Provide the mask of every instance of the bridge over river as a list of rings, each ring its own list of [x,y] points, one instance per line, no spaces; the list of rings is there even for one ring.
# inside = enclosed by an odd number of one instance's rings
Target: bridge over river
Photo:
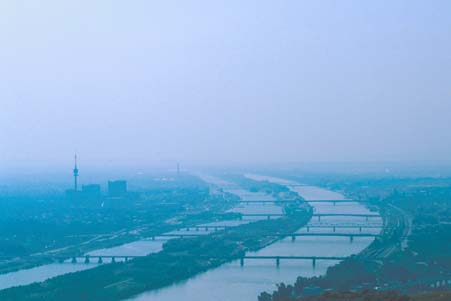
[[[259,236],[268,237],[277,237],[281,238],[286,237],[291,237],[293,242],[296,237],[322,237],[326,236],[331,237],[348,237],[352,243],[355,237],[369,237],[374,238],[379,237],[379,234],[369,233],[344,233],[332,232],[328,233],[320,232],[316,233],[310,232],[305,233],[269,233]],[[158,238],[181,238],[179,239],[194,237],[204,236],[210,233],[200,234],[191,234],[183,233],[179,234],[175,233],[167,233],[169,234],[164,234],[153,236],[147,240],[155,240]]]
[[[358,229],[360,233],[364,229],[379,229],[383,226],[380,224],[373,225],[367,224],[349,224],[337,223],[333,224],[323,223],[318,224],[309,224],[305,227],[308,233],[312,229],[330,229],[334,232],[340,229]],[[205,230],[206,231],[214,231],[225,230],[235,227],[231,226],[218,225],[212,226],[207,225],[203,226],[197,226],[187,227],[182,229],[178,229],[179,232],[183,230],[188,232],[192,230],[195,231]]]
[[[214,300],[218,301],[253,300],[263,291],[274,291],[278,282],[292,283],[300,276],[308,277],[321,275],[325,273],[326,269],[349,256],[358,253],[371,243],[373,237],[369,237],[355,240],[352,244],[338,236],[318,236],[314,239],[308,239],[316,236],[306,236],[304,240],[300,238],[294,242],[287,239],[282,239],[257,252],[247,254],[241,259],[202,274],[181,284],[172,286],[161,290],[145,293],[132,299],[134,301],[172,301],[185,300],[208,301]],[[378,235],[382,226],[381,217],[371,212],[361,203],[345,201],[345,197],[337,193],[316,187],[300,185],[291,181],[267,177],[260,177],[251,179],[272,182],[287,186],[306,200],[318,201],[309,203],[315,208],[315,214],[335,214],[327,217],[323,215],[314,217],[307,228],[300,229],[296,232],[304,231],[308,233],[325,232],[329,234],[336,232],[346,232],[343,234],[370,232]],[[243,205],[241,213],[246,214],[259,214],[259,218],[268,218],[267,212],[273,214],[269,218],[283,216],[270,207],[283,205],[288,203],[279,203],[263,198],[254,197],[250,198],[243,196],[241,205]],[[264,200],[268,202],[245,202],[249,201]],[[262,205],[258,210],[252,211],[257,205]],[[279,269],[273,268],[279,264],[283,267]],[[248,218],[245,222],[252,222],[253,218]],[[337,200],[334,207],[332,200]],[[366,216],[355,216],[362,213]]]
[[[47,254],[45,255],[27,256],[31,259],[36,258],[49,260],[62,263],[66,262],[75,263],[80,263],[82,262],[87,264],[93,261],[101,264],[107,259],[114,263],[118,260],[127,261],[136,258],[143,257],[146,255],[119,254],[111,255],[68,255],[64,256]],[[355,237],[368,237],[375,238],[380,236],[378,234],[368,233],[338,233],[334,232],[332,233],[270,233],[263,235],[266,237],[280,237],[278,238],[291,237],[291,241],[295,241],[296,237],[348,237],[352,243]],[[255,255],[253,256],[244,256],[239,258],[242,267],[244,264],[244,259],[275,259],[278,267],[281,259],[312,260],[315,267],[316,263],[316,260],[341,260],[345,257],[331,256],[286,256],[282,255],[260,256]],[[190,238],[204,236],[208,234],[189,234],[185,233],[181,234],[171,233],[163,234],[149,238],[149,240],[156,240],[156,238],[177,238],[181,239],[186,238]],[[0,256],[0,260],[7,260],[18,259],[22,257],[6,256]]]
[[[320,222],[322,217],[363,217],[367,221],[371,218],[380,218],[380,214],[365,214],[345,213],[316,213],[311,216],[316,217]],[[281,217],[286,215],[282,213],[245,213],[241,215],[237,218],[242,219],[246,217],[266,217],[267,219],[271,219],[271,217]]]
[[[241,257],[231,258],[232,261],[218,268],[199,275],[185,282],[167,288],[137,296],[133,301],[175,301],[183,299],[202,301],[218,300],[223,301],[246,300],[254,300],[261,291],[274,289],[277,282],[292,282],[299,276],[321,275],[330,266],[341,260],[364,249],[379,233],[365,233],[378,229],[380,225],[370,224],[368,220],[378,220],[379,216],[368,211],[361,204],[338,199],[335,206],[331,194],[325,191],[323,198],[318,197],[317,188],[311,205],[318,208],[314,215],[314,221],[296,233],[270,233],[266,235],[281,238],[276,242],[257,252],[249,252]],[[160,251],[165,240],[151,240],[160,237],[167,239],[176,238],[190,238],[209,233],[196,233],[211,230],[217,231],[229,229],[240,223],[252,222],[252,219],[240,222],[236,220],[221,224],[211,223],[189,227],[190,233],[166,233],[162,236],[158,235],[146,239],[110,249],[100,250],[86,254],[47,257],[63,264],[52,264],[27,271],[22,271],[0,276],[0,289],[16,285],[22,285],[45,280],[31,273],[36,273],[54,276],[69,272],[95,267],[100,263],[104,263],[137,259],[150,253]],[[258,193],[246,192],[249,197],[244,196],[242,204],[245,208],[240,216],[271,218],[283,216],[282,207],[283,203],[270,201],[270,196],[260,197]],[[309,187],[304,185],[289,185],[294,192],[302,191],[301,195],[309,202]],[[250,211],[261,204],[260,209],[269,210],[268,213]],[[352,239],[362,236],[351,243],[345,238]],[[255,200],[265,200],[259,204],[251,202]],[[276,271],[274,266],[284,266]],[[327,231],[316,233],[315,229]],[[315,237],[319,240],[308,239]],[[220,298],[227,295],[227,299]],[[354,229],[357,233],[352,233]]]
[[[283,204],[296,203],[299,201],[293,200],[240,200],[239,203],[248,205],[253,204]],[[357,200],[346,199],[342,200],[306,200],[306,202],[311,203],[329,203],[334,205],[341,203],[354,203],[371,204],[371,202],[363,200]]]
[[[61,263],[65,263],[64,262],[73,264],[80,263],[88,264],[94,262],[100,264],[104,263],[105,260],[109,259],[109,262],[114,263],[118,261],[126,261],[137,258],[144,257],[144,255],[139,256],[137,255],[87,255],[83,256],[73,256],[69,258],[65,257],[57,256],[33,256],[36,258],[41,258],[53,260],[56,260]],[[270,256],[246,255],[248,256],[234,257],[207,257],[210,259],[225,259],[229,261],[236,260],[240,260],[240,266],[244,266],[245,260],[275,260],[276,266],[280,266],[280,260],[305,260],[312,261],[312,266],[315,267],[317,260],[325,260],[340,261],[345,259],[347,257],[331,256],[274,256],[276,255]]]

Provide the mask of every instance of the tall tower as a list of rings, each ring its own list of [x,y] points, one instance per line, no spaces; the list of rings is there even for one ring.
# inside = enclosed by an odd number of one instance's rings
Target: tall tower
[[[78,187],[77,179],[79,174],[79,170],[77,164],[77,156],[75,153],[75,163],[73,171],[74,181],[74,190],[77,191]]]

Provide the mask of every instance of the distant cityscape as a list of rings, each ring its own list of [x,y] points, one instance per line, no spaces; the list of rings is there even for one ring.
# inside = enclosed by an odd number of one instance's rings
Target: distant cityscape
[[[78,159],[77,155],[75,155],[73,172],[74,184],[73,189],[66,189],[66,197],[72,200],[95,199],[99,199],[103,196],[102,193],[101,184],[94,183],[88,184],[83,184],[80,191],[79,189],[78,178],[79,176]],[[107,184],[107,197],[112,198],[121,198],[127,195],[127,180],[109,180]]]

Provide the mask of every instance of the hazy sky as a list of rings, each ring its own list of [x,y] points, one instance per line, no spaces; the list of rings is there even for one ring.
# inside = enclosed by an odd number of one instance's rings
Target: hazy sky
[[[7,167],[53,165],[69,165],[76,150],[84,164],[149,164],[160,161],[207,162],[369,161],[378,160],[451,160],[451,1],[345,1],[241,1],[182,1],[2,0],[0,6],[0,165]]]

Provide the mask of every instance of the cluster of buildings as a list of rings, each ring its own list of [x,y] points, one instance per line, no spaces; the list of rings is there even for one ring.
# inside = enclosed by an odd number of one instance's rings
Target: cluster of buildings
[[[75,154],[75,163],[73,171],[74,183],[74,188],[72,189],[66,190],[66,196],[72,199],[98,199],[102,197],[102,192],[100,184],[92,184],[82,185],[81,191],[78,186],[78,182],[79,170],[77,164],[77,157]],[[111,198],[120,198],[126,196],[127,192],[127,182],[124,180],[117,180],[113,181],[108,181],[107,192],[107,196]]]

